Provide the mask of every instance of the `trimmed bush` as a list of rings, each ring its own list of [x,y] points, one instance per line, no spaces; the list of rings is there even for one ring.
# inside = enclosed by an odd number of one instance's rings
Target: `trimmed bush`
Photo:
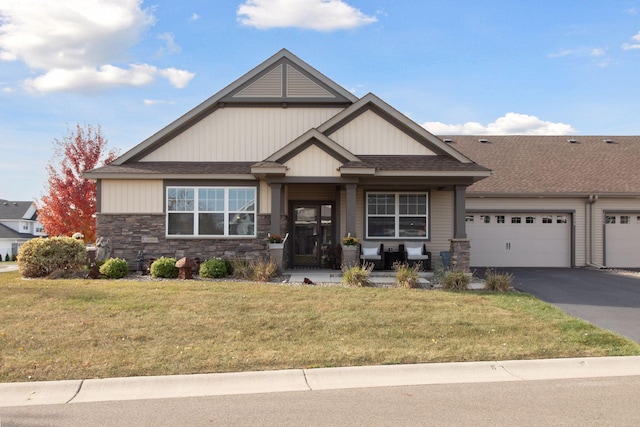
[[[506,292],[510,292],[513,278],[513,275],[508,273],[503,273],[501,274],[491,269],[487,269],[485,273],[485,278],[484,289],[489,291]]]
[[[452,271],[446,273],[443,278],[443,288],[447,290],[454,290],[456,291],[467,290],[469,284],[471,280],[471,275],[462,271]]]
[[[11,261],[11,258],[8,252],[7,252],[5,256],[4,261],[7,262]]]
[[[407,262],[397,262],[393,264],[393,268],[396,274],[397,286],[405,289],[420,288],[419,273],[422,268],[422,264],[419,262],[415,263],[412,268]]]
[[[228,265],[226,261],[218,258],[214,258],[206,261],[200,265],[199,273],[200,277],[209,278],[219,278],[226,277],[229,273]]]
[[[369,278],[370,274],[374,267],[374,263],[368,263],[363,265],[354,265],[350,266],[344,265],[342,266],[343,278],[343,283],[349,286],[360,287],[366,287],[371,285]]]
[[[48,238],[38,238],[30,239],[21,246],[17,259],[19,270],[24,277],[44,277],[57,270],[82,270],[86,264],[87,258],[87,252],[83,241],[74,239],[69,237],[52,237]]]
[[[240,259],[235,257],[231,262],[231,266],[230,273],[233,277],[237,279],[248,280],[252,280],[253,276],[253,270],[251,264],[246,260]]]
[[[129,272],[129,267],[127,261],[123,259],[115,258],[108,258],[99,268],[100,273],[104,275],[110,279],[119,279],[127,276]]]
[[[162,257],[152,263],[150,267],[150,272],[153,277],[160,278],[177,278],[179,273],[178,269],[175,265],[177,261],[176,258]]]

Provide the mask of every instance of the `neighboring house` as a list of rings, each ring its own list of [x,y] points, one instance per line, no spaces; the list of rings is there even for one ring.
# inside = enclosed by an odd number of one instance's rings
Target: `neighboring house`
[[[587,265],[640,268],[640,136],[449,136],[444,141],[477,162],[492,169],[492,176],[469,187],[467,191],[467,232],[471,242],[471,264],[477,266],[502,266],[579,267]]]
[[[288,266],[323,266],[346,234],[384,243],[385,250],[397,250],[405,240],[423,241],[435,257],[442,251],[450,251],[455,262],[468,267],[469,245],[465,229],[465,188],[490,175],[490,170],[476,163],[372,94],[358,98],[286,50],[282,50],[171,124],[109,164],[84,174],[98,183],[97,235],[112,239],[113,255],[133,261],[140,249],[149,257],[168,256],[260,258],[269,255],[267,234],[290,234],[284,250]]]
[[[18,254],[19,247],[27,241],[35,237],[45,236],[43,226],[38,222],[36,208],[34,203],[30,201],[10,201],[0,199],[0,254],[1,260],[5,260],[7,254],[11,257]]]

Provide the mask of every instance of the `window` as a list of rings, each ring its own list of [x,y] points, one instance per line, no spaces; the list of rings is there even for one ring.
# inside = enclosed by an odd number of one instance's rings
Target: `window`
[[[613,216],[606,215],[605,218],[605,223],[608,224],[615,224],[616,222],[616,218],[617,217]]]
[[[564,224],[568,222],[567,217],[566,215],[558,215],[556,218],[556,223],[560,224]]]
[[[366,220],[366,230],[367,238],[428,238],[428,193],[373,193],[367,193]]]
[[[490,223],[491,221],[491,216],[489,215],[482,215],[481,217],[481,221],[486,224]]]
[[[536,218],[533,216],[528,216],[525,218],[525,222],[528,224],[534,224],[536,222]]]
[[[496,223],[500,223],[501,224],[505,223],[505,216],[503,215],[496,215]]]
[[[472,223],[474,222],[474,215],[467,215],[465,218],[465,222]]]
[[[620,218],[620,224],[630,224],[630,216],[626,215],[621,215]]]
[[[521,221],[521,217],[511,217],[511,223],[514,224],[519,224],[523,221]]]
[[[553,222],[553,217],[551,216],[543,216],[542,219],[542,223],[545,224],[552,224]]]
[[[255,236],[256,202],[256,189],[252,187],[167,187],[167,235],[172,236],[178,235],[185,236]]]

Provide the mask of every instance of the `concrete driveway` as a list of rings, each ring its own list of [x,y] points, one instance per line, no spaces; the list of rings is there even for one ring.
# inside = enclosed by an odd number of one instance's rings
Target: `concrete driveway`
[[[602,328],[610,330],[640,343],[640,275],[632,276],[617,274],[611,271],[582,268],[573,269],[567,268],[499,268],[498,272],[508,272],[514,275],[513,286],[518,290],[529,293],[560,308],[569,314],[587,321]]]

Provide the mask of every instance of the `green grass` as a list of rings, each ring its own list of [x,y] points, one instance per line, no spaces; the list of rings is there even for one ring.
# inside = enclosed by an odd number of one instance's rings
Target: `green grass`
[[[0,382],[219,372],[360,365],[626,355],[640,355],[640,345],[571,317],[529,295],[517,293],[453,292],[404,289],[317,287],[294,287],[271,284],[199,281],[24,280],[16,272],[0,274]]]

